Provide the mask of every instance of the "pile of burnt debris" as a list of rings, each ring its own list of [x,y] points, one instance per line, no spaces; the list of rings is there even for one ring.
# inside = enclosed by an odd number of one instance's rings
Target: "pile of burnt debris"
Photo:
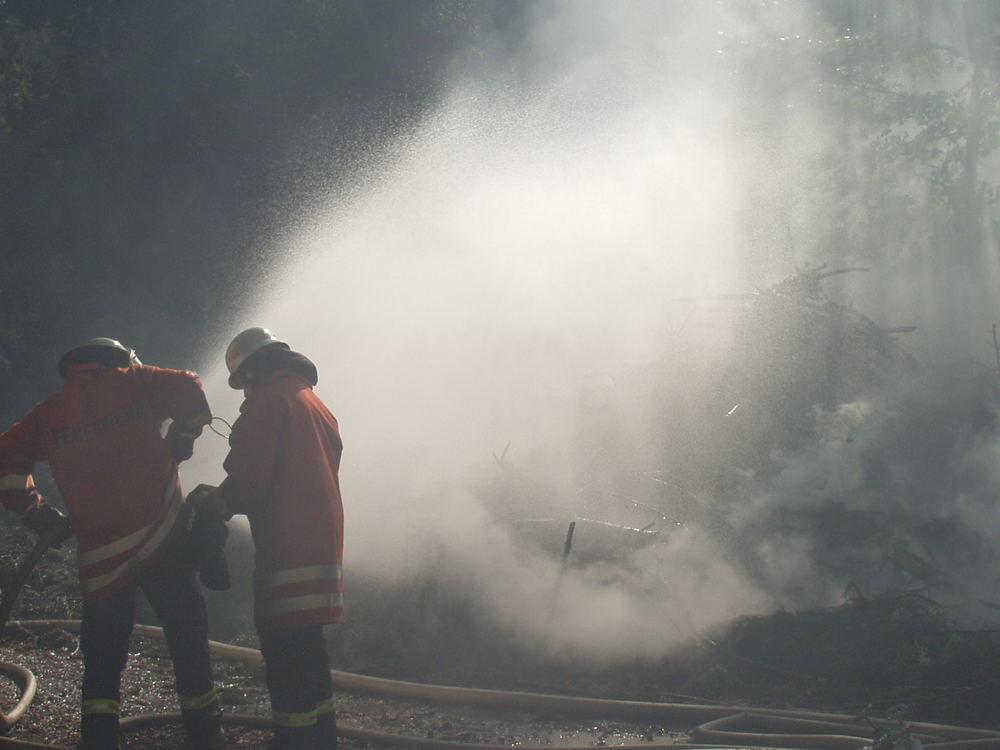
[[[1000,697],[1000,659],[995,630],[955,629],[942,606],[918,591],[850,602],[839,607],[744,618],[732,623],[685,656],[671,659],[679,688],[725,700],[744,701],[757,705],[821,707],[826,710],[859,714],[868,708],[883,714],[897,704],[907,704],[912,719],[997,727],[996,705]]]

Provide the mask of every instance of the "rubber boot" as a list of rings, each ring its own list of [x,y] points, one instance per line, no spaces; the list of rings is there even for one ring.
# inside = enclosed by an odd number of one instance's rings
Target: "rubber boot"
[[[81,743],[77,746],[77,750],[119,750],[119,718],[117,714],[101,713],[83,715],[81,722]]]
[[[318,750],[337,750],[338,746],[338,740],[336,716],[334,711],[329,711],[318,714],[317,723],[317,746]]]
[[[194,711],[182,711],[182,722],[185,734],[184,750],[220,750],[225,747],[226,741],[225,734],[222,728],[222,713],[217,703]]]
[[[323,746],[317,743],[317,725],[303,727],[288,727],[278,726],[274,728],[274,734],[270,742],[267,746],[267,750],[320,750]]]

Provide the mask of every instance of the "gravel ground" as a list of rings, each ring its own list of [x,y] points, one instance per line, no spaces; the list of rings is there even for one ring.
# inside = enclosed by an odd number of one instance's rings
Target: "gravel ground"
[[[901,703],[910,707],[906,719],[1000,728],[996,706],[1000,700],[1000,635],[995,629],[978,632],[951,630],[938,605],[923,595],[896,595],[825,609],[743,618],[663,659],[615,665],[553,664],[503,638],[501,632],[476,630],[477,621],[437,590],[417,587],[420,601],[400,601],[394,589],[368,599],[369,608],[355,607],[353,624],[334,632],[331,644],[335,663],[347,670],[396,679],[609,698],[811,709],[854,714],[869,708],[876,716]],[[600,746],[686,740],[686,735],[670,728],[509,712],[505,714],[455,706],[408,703],[365,696],[337,695],[341,724],[413,736],[505,745]],[[72,747],[77,739],[82,662],[77,636],[65,630],[29,631],[11,625],[0,641],[0,659],[29,668],[39,680],[37,697],[9,736]],[[17,600],[14,619],[78,618],[80,605],[73,549],[49,550]],[[123,681],[123,716],[177,711],[170,662],[160,641],[136,635]],[[216,675],[225,712],[269,716],[269,707],[260,667],[218,660]],[[35,537],[0,517],[0,590],[6,590]],[[180,738],[176,727],[130,732],[124,747],[147,750],[176,747]],[[437,630],[411,632],[399,613],[414,609],[435,608]],[[230,728],[230,748],[263,748],[267,731]],[[0,677],[0,706],[10,711],[18,697],[16,686]],[[224,637],[252,647],[242,627],[230,627]],[[216,613],[237,611],[231,591],[228,600],[217,605]]]
[[[661,726],[644,726],[608,720],[579,720],[521,712],[496,713],[473,708],[398,701],[374,697],[337,694],[338,720],[343,724],[404,735],[489,744],[570,746],[575,745],[609,746],[647,742],[687,741],[687,734]],[[10,737],[71,747],[78,741],[79,689],[83,666],[77,636],[60,628],[33,632],[12,625],[5,634],[0,659],[31,669],[38,681],[38,692],[29,710],[12,730]],[[123,716],[177,711],[170,661],[161,643],[139,636],[133,638],[130,660],[123,679]],[[268,716],[269,708],[260,667],[222,660],[216,662],[216,677],[224,712]],[[179,746],[181,736],[177,727],[142,729],[124,736],[123,747],[129,750],[152,750]],[[233,726],[227,730],[230,748],[264,748],[268,732]],[[0,706],[13,707],[19,696],[15,684],[7,678],[0,681]],[[344,748],[363,747],[363,743],[344,741]]]
[[[413,736],[482,743],[516,745],[617,745],[651,741],[685,740],[687,735],[661,727],[637,726],[611,721],[588,721],[518,712],[499,714],[478,709],[385,700],[375,697],[337,694],[338,718],[340,724]],[[37,693],[29,709],[7,735],[13,738],[72,747],[77,743],[82,659],[77,636],[64,629],[28,630],[11,623],[0,641],[0,660],[31,669],[38,682]],[[177,712],[171,662],[161,641],[134,634],[128,665],[122,679],[122,716]],[[19,596],[13,619],[71,619],[79,616],[79,598],[73,549],[49,550]],[[269,705],[261,667],[217,659],[215,674],[224,711],[229,714],[247,714],[269,717]],[[0,517],[0,588],[4,590],[35,540],[32,534]],[[133,731],[122,737],[125,750],[162,750],[180,745],[179,727],[170,726]],[[226,729],[230,748],[263,748],[270,732],[233,726]],[[20,696],[13,680],[0,676],[0,708],[10,711]],[[343,748],[361,747],[363,743],[343,742]],[[403,678],[422,679],[410,673]]]

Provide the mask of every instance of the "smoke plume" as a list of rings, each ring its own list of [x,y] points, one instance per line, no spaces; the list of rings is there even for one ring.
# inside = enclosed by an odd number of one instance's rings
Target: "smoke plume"
[[[702,627],[742,614],[839,603],[849,582],[869,593],[956,580],[974,569],[964,601],[985,599],[979,583],[994,573],[989,503],[999,485],[994,391],[986,368],[970,362],[971,342],[961,365],[923,367],[905,350],[936,351],[921,329],[900,342],[877,327],[909,324],[916,307],[886,303],[887,266],[870,257],[828,256],[817,160],[842,133],[814,105],[823,71],[784,65],[767,47],[818,32],[800,5],[749,13],[724,3],[555,3],[534,5],[529,34],[513,47],[483,39],[480,55],[456,60],[453,87],[438,109],[374,162],[352,191],[329,196],[327,210],[290,229],[273,250],[285,260],[270,297],[218,332],[218,361],[229,337],[247,325],[264,325],[319,365],[319,393],[340,420],[346,446],[342,478],[347,517],[347,605],[387,587],[430,578],[508,636],[554,652],[602,659],[660,655]],[[234,417],[239,402],[216,365],[206,377],[214,412]],[[220,456],[200,446],[187,483],[217,478]],[[924,290],[923,279],[897,263],[892,289]],[[873,268],[824,280],[810,271],[830,263]],[[769,100],[748,103],[743,87],[757,81]],[[577,521],[575,541],[563,564],[563,542],[570,521]],[[963,319],[982,321],[993,309],[979,307]]]

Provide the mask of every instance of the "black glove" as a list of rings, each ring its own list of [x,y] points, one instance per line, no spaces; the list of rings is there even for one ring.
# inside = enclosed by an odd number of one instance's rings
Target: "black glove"
[[[68,517],[48,504],[42,502],[26,513],[22,518],[23,523],[28,527],[40,535],[53,534],[52,538],[51,547],[58,548],[74,534]]]
[[[193,453],[193,447],[195,438],[168,432],[166,439],[168,449],[175,462],[179,463],[192,457]]]
[[[41,495],[33,488],[9,488],[0,491],[0,499],[7,510],[14,512],[23,517],[28,512],[43,502]]]
[[[231,585],[229,571],[224,548],[229,533],[225,522],[217,515],[209,511],[199,509],[194,512],[192,522],[185,535],[185,541],[187,556],[198,570],[201,581],[206,588],[220,591],[229,589]]]

